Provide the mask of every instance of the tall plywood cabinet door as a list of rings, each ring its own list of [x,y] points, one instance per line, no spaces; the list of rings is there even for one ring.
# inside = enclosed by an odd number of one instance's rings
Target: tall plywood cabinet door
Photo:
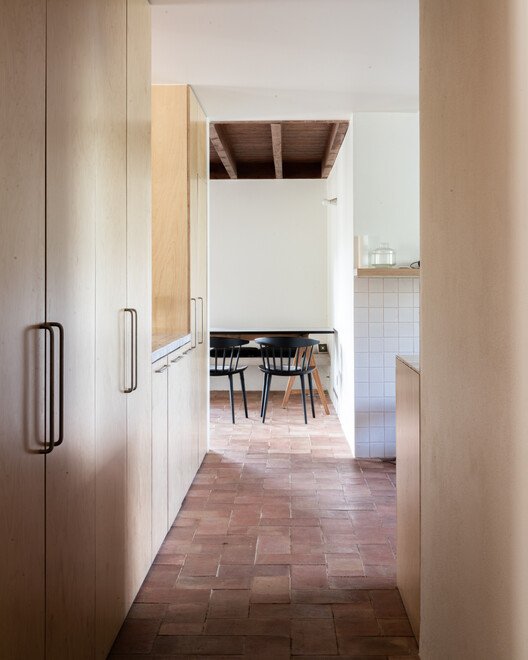
[[[134,391],[127,395],[127,530],[126,547],[134,550],[126,553],[126,593],[127,607],[131,604],[151,564],[151,438],[151,261],[151,101],[150,8],[148,0],[128,0],[127,7],[127,236],[127,306],[137,311],[137,376]]]
[[[96,467],[95,424],[95,391],[96,275],[95,271],[96,217],[100,210],[96,194],[100,159],[97,120],[101,111],[98,98],[100,82],[94,62],[98,62],[105,44],[97,39],[102,1],[65,3],[60,0],[48,0],[47,19],[47,304],[47,320],[60,322],[65,328],[64,355],[64,440],[46,459],[46,561],[47,657],[52,658],[93,658],[95,645],[95,483]]]
[[[168,460],[168,375],[169,363],[166,357],[155,362],[152,366],[152,537],[151,558],[154,559],[166,535],[168,528],[168,484],[167,480]]]
[[[122,312],[126,304],[127,193],[126,68],[126,0],[97,0],[94,33],[97,37],[97,49],[104,52],[104,64],[95,68],[96,115],[95,156],[95,459],[95,656],[105,658],[127,610],[124,591],[126,543],[127,431],[125,388],[130,387],[130,368],[123,374],[125,341],[129,336],[127,323],[131,320]]]
[[[2,558],[0,565],[0,657],[13,659],[42,658],[44,654],[44,456],[38,453],[44,439],[44,333],[36,328],[44,320],[45,280],[45,240],[45,0],[20,0],[16,2],[3,2],[0,11],[0,199],[1,216],[0,237],[0,362],[2,374],[0,426],[0,528],[2,532]]]

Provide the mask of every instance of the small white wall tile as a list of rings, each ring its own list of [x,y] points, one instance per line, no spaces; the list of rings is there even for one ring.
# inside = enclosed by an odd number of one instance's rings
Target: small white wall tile
[[[398,321],[401,323],[410,323],[414,322],[414,308],[398,308]]]
[[[369,293],[382,293],[383,291],[383,283],[382,278],[369,278],[368,280],[369,286],[368,291],[369,289]]]
[[[396,394],[395,389],[395,383],[385,383],[384,386],[384,396],[387,397],[395,397]]]
[[[414,344],[413,349],[414,354],[419,354],[420,352],[420,340],[419,338],[415,338],[414,340]]]
[[[381,353],[370,353],[369,366],[372,368],[379,367],[383,367],[384,365],[384,354],[380,352]]]
[[[394,427],[390,428],[386,427],[384,430],[385,442],[390,443],[395,443],[396,441],[396,431]]]
[[[395,397],[391,397],[387,396],[384,400],[384,408],[385,412],[391,412],[395,411],[396,402]]]
[[[368,353],[369,351],[369,342],[368,338],[356,338],[355,341],[355,352],[358,353]]]
[[[413,281],[413,290],[415,293],[419,293],[420,291],[420,279],[418,278],[414,278]]]
[[[382,368],[370,368],[369,373],[370,382],[373,383],[383,383],[384,381],[384,369]]]
[[[386,442],[385,445],[385,457],[396,457],[396,444],[394,443]]]
[[[383,397],[384,395],[384,383],[382,382],[370,382],[369,385],[369,396],[372,397]]]
[[[399,337],[413,337],[414,335],[414,323],[401,323],[397,324],[399,325],[398,331],[399,333]]]
[[[370,404],[369,406],[370,412],[384,412],[384,397],[371,397],[370,400]]]
[[[368,279],[366,278],[360,278],[356,277],[354,280],[354,289],[355,293],[364,293],[368,292]]]
[[[385,323],[383,327],[384,327],[384,336],[387,337],[398,337],[399,331],[398,323]]]
[[[385,293],[394,293],[398,292],[399,289],[398,284],[398,279],[396,278],[384,278],[383,281],[383,289]]]
[[[414,341],[412,337],[408,338],[404,338],[400,337],[399,340],[399,353],[405,355],[409,355],[413,354],[414,348]]]
[[[396,354],[399,350],[399,342],[398,338],[385,338],[384,341],[384,351],[387,352],[392,352]]]
[[[355,418],[356,428],[370,428],[370,413],[364,412],[356,412]]]
[[[420,330],[419,323],[414,323],[413,326],[413,330],[414,338],[419,338]]]
[[[420,294],[418,293],[414,293],[413,296],[413,306],[416,307],[420,307]]]
[[[369,351],[372,352],[383,352],[383,351],[384,343],[383,345],[384,340],[381,338],[370,338],[369,341]]]
[[[368,307],[369,300],[368,298],[369,294],[365,292],[360,292],[355,294],[354,299],[354,305],[356,308],[363,307]]]
[[[398,322],[399,319],[398,308],[388,308],[388,307],[383,309],[383,318],[384,322],[389,323],[389,322],[393,323]]]
[[[411,278],[400,278],[399,281],[399,292],[402,293],[412,293],[413,291],[413,282]]]
[[[384,434],[385,430],[384,427],[370,427],[370,439],[371,445],[374,443],[379,443],[384,445],[385,439]]]
[[[364,412],[368,414],[370,410],[370,398],[367,396],[357,396],[357,386],[356,388],[355,408],[357,412]]]
[[[383,320],[383,308],[379,308],[375,307],[377,308],[369,308],[369,320],[370,322],[381,323]]]
[[[362,307],[360,308],[356,308],[354,314],[354,322],[357,323],[367,323],[369,320],[369,309],[366,307]]]
[[[396,376],[396,371],[394,366],[390,366],[392,367],[388,367],[384,368],[384,382],[387,383],[391,382],[395,382]]]
[[[387,427],[394,428],[396,423],[396,416],[394,412],[385,412],[384,415],[384,423],[385,427]]]
[[[399,293],[398,296],[398,306],[401,307],[411,307],[411,309],[414,305],[414,295],[416,294],[410,293]]]
[[[358,397],[369,397],[369,384],[366,382],[357,382],[355,388],[355,395]]]
[[[384,458],[385,454],[385,445],[381,443],[377,443],[371,442],[370,445],[370,458]]]
[[[356,366],[355,371],[355,382],[358,383],[368,383],[369,381],[369,369],[367,368],[357,368]]]
[[[384,367],[391,367],[391,368],[395,369],[395,362],[396,358],[394,352],[386,352],[382,355],[384,355],[383,361]],[[362,365],[357,365],[360,366],[364,366]]]
[[[413,320],[418,323],[420,319],[420,309],[416,307],[414,308],[413,309]]]
[[[385,294],[379,293],[369,293],[369,307],[383,307],[383,295]]]
[[[370,428],[377,427],[381,427],[385,425],[384,419],[385,415],[385,413],[381,412],[370,412],[369,415]]]
[[[359,442],[356,433],[355,454],[356,458],[370,458],[370,446],[368,442]]]
[[[355,323],[354,328],[354,333],[356,338],[365,338],[369,336],[368,327],[368,323]]]
[[[370,323],[368,329],[369,333],[369,337],[374,338],[379,337],[383,337],[383,324],[381,323]]]
[[[355,352],[355,366],[358,367],[368,367],[370,362],[369,356],[369,352],[359,353]]]
[[[395,293],[384,293],[383,296],[383,306],[386,307],[398,307],[398,298],[399,294]]]
[[[358,428],[360,429],[356,429],[356,442],[359,443],[369,443],[370,439],[370,429],[366,428]]]

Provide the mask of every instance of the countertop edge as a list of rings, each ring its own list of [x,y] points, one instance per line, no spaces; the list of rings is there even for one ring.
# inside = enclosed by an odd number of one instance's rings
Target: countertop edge
[[[418,355],[400,355],[396,355],[396,359],[399,360],[408,367],[410,368],[418,374],[420,374],[419,357]]]
[[[153,351],[151,355],[151,362],[153,363],[165,357],[172,352],[180,348],[185,345],[191,341],[191,334],[188,334],[178,338],[171,342]]]

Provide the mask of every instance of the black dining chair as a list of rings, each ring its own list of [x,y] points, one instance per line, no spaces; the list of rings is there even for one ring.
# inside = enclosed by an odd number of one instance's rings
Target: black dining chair
[[[305,377],[307,376],[309,386],[312,414],[315,419],[312,373],[316,366],[311,364],[314,347],[319,344],[319,341],[303,337],[277,337],[261,337],[255,340],[261,351],[262,363],[259,367],[264,375],[264,381],[261,404],[261,415],[263,424],[265,421],[271,383],[273,376],[282,376],[286,377],[299,376],[300,380],[305,423],[307,424]]]
[[[244,372],[248,366],[240,366],[239,361],[241,347],[249,343],[247,340],[218,337],[210,337],[210,355],[211,359],[210,372],[210,377],[227,376],[229,380],[231,410],[232,414],[232,421],[235,425],[234,391],[233,386],[233,376],[239,373],[241,384],[245,413],[245,417],[248,418],[247,400],[246,395]]]

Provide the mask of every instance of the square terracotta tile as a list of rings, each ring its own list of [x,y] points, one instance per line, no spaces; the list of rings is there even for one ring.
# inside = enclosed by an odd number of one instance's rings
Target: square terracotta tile
[[[337,654],[337,643],[333,620],[320,619],[316,620],[310,620],[292,620],[292,654],[297,655],[301,654],[312,655]]]
[[[253,578],[251,585],[251,602],[254,603],[282,603],[290,601],[290,578],[285,576],[263,577],[259,576]]]

